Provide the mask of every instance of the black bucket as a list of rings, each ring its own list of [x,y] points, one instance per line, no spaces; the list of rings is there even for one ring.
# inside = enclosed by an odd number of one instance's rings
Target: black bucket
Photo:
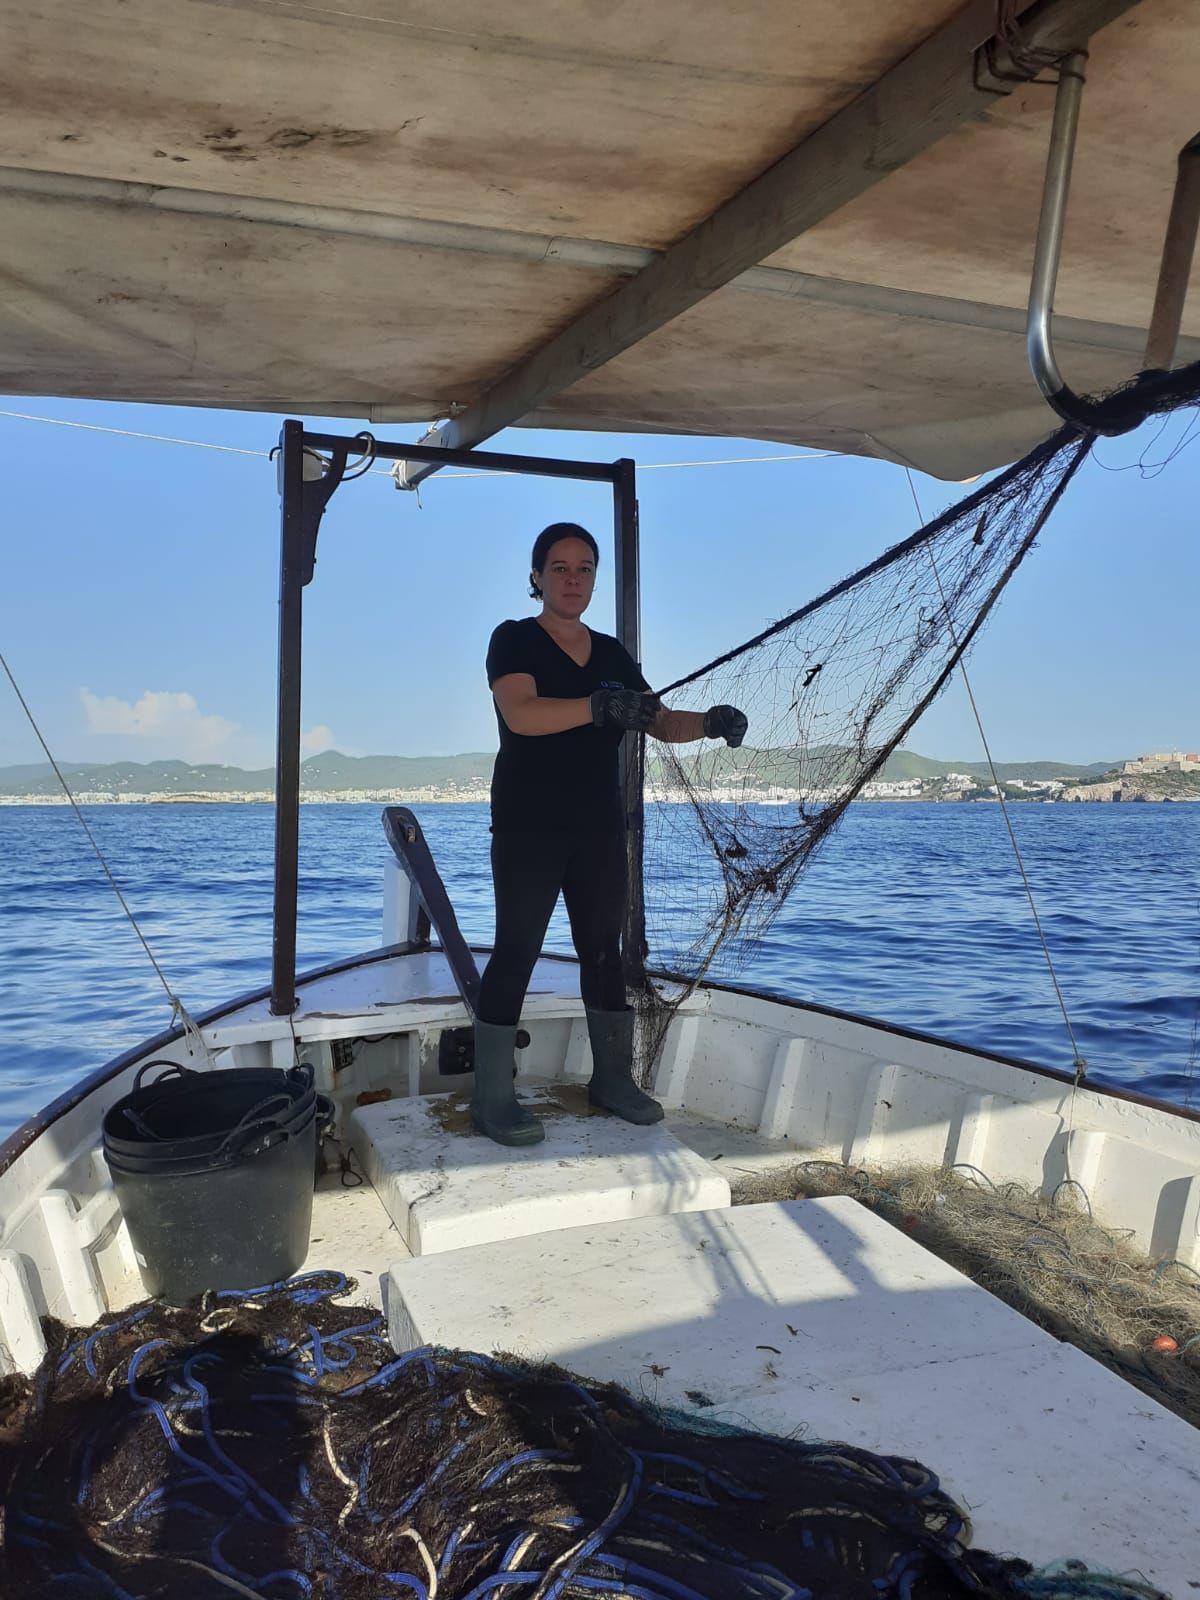
[[[110,1109],[103,1121],[103,1150],[147,1290],[171,1304],[182,1304],[208,1289],[246,1289],[278,1281],[296,1272],[308,1255],[319,1107],[310,1069],[231,1069],[199,1074],[170,1063],[151,1063],[139,1070],[133,1091]],[[156,1064],[169,1067],[155,1082],[143,1085],[143,1075]]]

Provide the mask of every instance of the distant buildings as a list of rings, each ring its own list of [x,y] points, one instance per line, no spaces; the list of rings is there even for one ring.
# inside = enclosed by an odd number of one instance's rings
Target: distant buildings
[[[1171,772],[1191,772],[1200,771],[1200,754],[1193,752],[1172,751],[1147,753],[1124,763],[1120,770],[1124,774],[1137,774]]]

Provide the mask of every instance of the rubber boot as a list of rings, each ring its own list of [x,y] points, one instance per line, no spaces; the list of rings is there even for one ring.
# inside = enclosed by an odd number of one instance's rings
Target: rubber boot
[[[471,1106],[471,1121],[475,1129],[499,1144],[510,1146],[529,1146],[544,1140],[544,1128],[532,1113],[517,1100],[513,1083],[516,1027],[489,1024],[476,1019],[474,1026],[474,1088]]]
[[[635,1084],[632,1077],[634,1014],[632,1010],[616,1012],[587,1009],[586,1014],[593,1055],[593,1073],[589,1086],[589,1101],[594,1106],[602,1108],[633,1124],[646,1125],[662,1120],[664,1114],[662,1106]]]

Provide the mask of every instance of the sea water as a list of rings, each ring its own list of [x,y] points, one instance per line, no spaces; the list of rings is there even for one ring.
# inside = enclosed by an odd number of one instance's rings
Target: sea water
[[[994,803],[853,805],[763,939],[713,975],[770,994],[811,1001],[1045,1065],[1069,1068],[1072,1051],[1000,809]],[[1009,808],[1079,1048],[1094,1079],[1200,1108],[1200,805],[1022,804]],[[69,807],[0,807],[0,1136],[103,1062],[170,1024],[170,1010],[161,986]],[[268,806],[240,804],[88,806],[88,820],[167,980],[193,1013],[266,985],[270,978],[273,814]],[[383,873],[389,854],[376,805],[312,805],[301,809],[299,967],[302,971],[379,944]],[[491,944],[493,926],[487,807],[431,805],[416,808],[469,943]],[[545,948],[570,952],[569,930],[560,904]]]

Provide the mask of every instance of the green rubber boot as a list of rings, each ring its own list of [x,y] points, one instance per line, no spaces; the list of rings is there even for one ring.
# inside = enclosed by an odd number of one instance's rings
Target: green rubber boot
[[[544,1140],[544,1128],[532,1113],[517,1100],[513,1079],[516,1027],[489,1024],[476,1019],[474,1026],[474,1088],[471,1106],[471,1121],[475,1129],[499,1144],[510,1146],[529,1146]]]
[[[663,1119],[663,1107],[635,1084],[632,1078],[634,1011],[611,1012],[585,1009],[593,1056],[593,1073],[589,1086],[589,1101],[594,1106],[602,1108],[633,1124],[648,1125]]]

